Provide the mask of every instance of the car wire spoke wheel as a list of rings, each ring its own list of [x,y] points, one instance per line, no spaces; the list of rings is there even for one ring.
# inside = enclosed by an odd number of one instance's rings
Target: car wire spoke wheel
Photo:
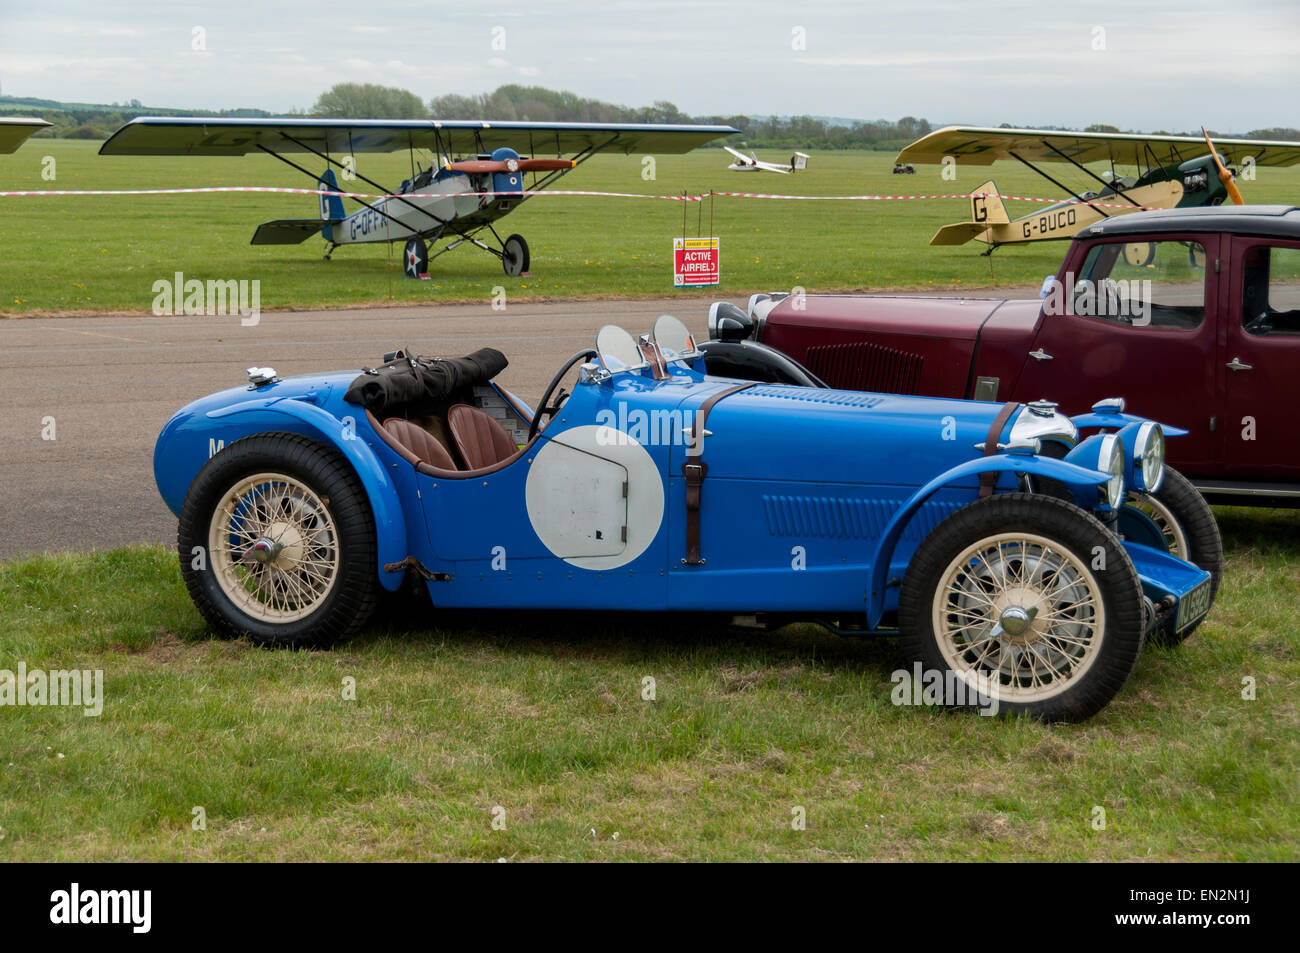
[[[1099,712],[1121,690],[1134,669],[1145,639],[1145,602],[1136,569],[1116,534],[1091,514],[1064,500],[1031,493],[1002,493],[973,501],[942,520],[918,545],[907,566],[898,599],[898,620],[902,649],[928,673],[940,675],[945,691],[942,704],[1001,714],[1023,714],[1046,721],[1081,721]]]
[[[1185,531],[1169,506],[1154,496],[1129,492],[1124,503],[1143,513],[1153,521],[1163,536],[1169,553],[1178,559],[1189,560],[1189,545]]]
[[[327,645],[361,630],[379,598],[377,533],[366,490],[350,464],[335,448],[298,433],[270,432],[235,440],[207,461],[188,489],[178,521],[178,546],[182,576],[197,609],[217,632],[276,647]]]
[[[946,662],[971,687],[993,688],[1005,700],[1041,700],[1062,692],[1071,680],[1082,676],[1095,661],[1105,630],[1105,610],[1094,575],[1079,559],[1047,538],[1028,534],[1008,533],[981,540],[958,555],[948,566],[933,606],[933,627]]]
[[[229,489],[213,512],[209,530],[209,551],[217,583],[236,606],[253,617],[269,622],[292,622],[310,615],[328,596],[338,581],[340,559],[337,527],[324,502],[309,487],[284,474],[262,473],[244,479]]]

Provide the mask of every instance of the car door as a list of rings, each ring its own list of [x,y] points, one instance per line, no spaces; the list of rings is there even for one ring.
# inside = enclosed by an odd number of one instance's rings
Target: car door
[[[1169,442],[1170,462],[1186,471],[1211,476],[1220,466],[1223,431],[1222,366],[1218,359],[1218,277],[1214,267],[1220,256],[1218,235],[1170,235],[1153,242],[1096,242],[1073,251],[1065,282],[1044,301],[1044,312],[1012,398],[1023,402],[1045,397],[1058,402],[1067,413],[1081,413],[1103,397],[1124,397],[1131,412],[1189,430],[1189,435]]]
[[[1221,358],[1226,378],[1225,458],[1229,477],[1248,481],[1300,481],[1300,426],[1297,422],[1297,408],[1300,404],[1300,242],[1237,236],[1230,238],[1234,265],[1231,286],[1227,288],[1225,314],[1229,315]]]

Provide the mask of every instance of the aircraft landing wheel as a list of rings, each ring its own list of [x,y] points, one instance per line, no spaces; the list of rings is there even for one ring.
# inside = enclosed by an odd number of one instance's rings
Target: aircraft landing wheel
[[[530,262],[529,248],[523,237],[517,234],[512,234],[503,242],[502,262],[505,273],[510,276],[515,277],[529,270]]]
[[[427,273],[428,267],[428,256],[427,247],[421,238],[412,238],[407,241],[404,251],[404,272],[407,277],[417,278],[422,274]]]

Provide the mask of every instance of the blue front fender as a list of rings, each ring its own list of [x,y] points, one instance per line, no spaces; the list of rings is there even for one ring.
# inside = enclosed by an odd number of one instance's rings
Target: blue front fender
[[[1089,412],[1083,414],[1075,415],[1070,418],[1077,428],[1082,429],[1095,428],[1111,428],[1117,430],[1135,422],[1146,422],[1149,418],[1126,413],[1107,413]],[[1167,424],[1161,423],[1161,427],[1166,437],[1177,437],[1187,435],[1186,429]]]
[[[206,416],[215,420],[250,413],[279,413],[305,424],[323,437],[348,460],[365,489],[375,522],[378,557],[377,575],[385,589],[395,591],[400,585],[405,571],[385,572],[384,565],[401,562],[408,556],[406,527],[400,500],[396,488],[384,468],[363,440],[358,437],[352,427],[314,404],[288,397],[273,397],[260,400],[246,401],[209,411]]]
[[[910,519],[926,500],[941,488],[961,478],[986,472],[1028,474],[1051,478],[1073,486],[1099,485],[1110,479],[1110,474],[1047,457],[1016,453],[1008,453],[977,458],[956,466],[928,482],[913,494],[893,516],[877,544],[871,562],[871,587],[867,609],[867,625],[870,630],[877,628],[884,611],[885,593],[890,560],[896,545]]]

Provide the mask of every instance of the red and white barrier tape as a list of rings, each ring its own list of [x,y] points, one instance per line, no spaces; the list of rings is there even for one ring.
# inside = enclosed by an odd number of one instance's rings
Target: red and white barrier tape
[[[1060,203],[1112,208],[1134,209],[1133,204],[1087,201],[1074,197],[1063,199],[984,193],[968,193],[901,195],[799,195],[718,191],[696,195],[662,195],[639,193],[552,189],[509,192],[465,192],[442,195],[430,193],[376,194],[288,187],[220,186],[191,188],[108,190],[18,190],[0,191],[0,198],[17,197],[131,196],[221,193],[272,193],[340,197],[361,200],[408,198],[430,195],[436,197],[532,197],[540,195],[634,198],[694,202],[701,202],[710,195],[719,197],[772,200],[821,201],[887,201],[953,199],[968,199],[976,197],[994,197],[1006,200],[1053,204]]]

